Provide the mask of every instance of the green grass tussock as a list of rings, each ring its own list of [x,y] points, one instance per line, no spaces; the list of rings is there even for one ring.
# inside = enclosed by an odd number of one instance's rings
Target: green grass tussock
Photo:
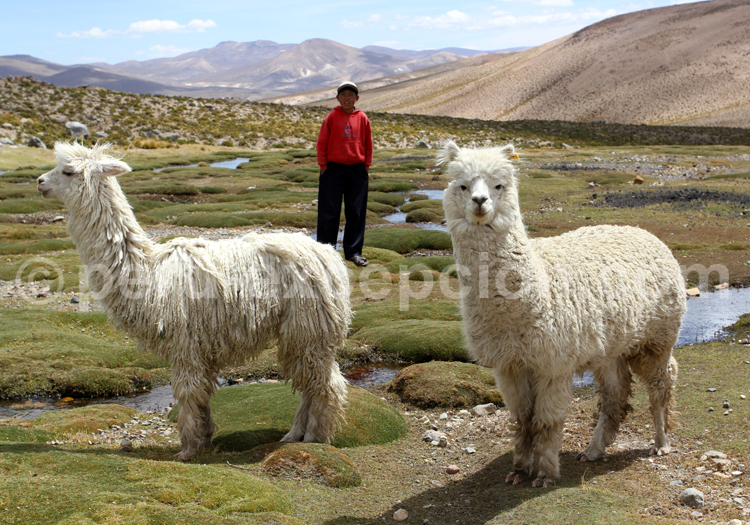
[[[449,234],[441,231],[391,227],[381,227],[372,229],[365,231],[365,245],[392,250],[402,254],[411,252],[420,249],[428,249],[441,250],[452,249],[452,242]]]
[[[471,363],[433,361],[412,365],[401,370],[391,382],[388,389],[398,394],[402,401],[422,408],[470,408],[480,404],[493,403],[500,407],[503,403],[502,396],[495,386],[494,376],[491,370]]]

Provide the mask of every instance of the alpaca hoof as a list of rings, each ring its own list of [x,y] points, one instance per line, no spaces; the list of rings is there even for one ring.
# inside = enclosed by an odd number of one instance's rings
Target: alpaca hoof
[[[526,477],[524,473],[516,471],[513,471],[506,477],[505,482],[508,483],[512,483],[514,486],[519,484],[526,480]]]
[[[186,462],[190,461],[195,458],[196,454],[195,452],[181,451],[182,452],[175,454],[174,458],[180,461],[185,462]]]
[[[550,478],[545,477],[541,477],[535,479],[531,485],[536,488],[542,487],[540,488],[549,488],[555,485],[555,480]]]
[[[586,454],[582,452],[576,455],[576,460],[580,461],[581,462],[586,462],[590,461]]]
[[[652,447],[649,453],[649,455],[654,456],[663,456],[669,454],[671,451],[671,447],[668,445],[660,447],[657,448],[656,446]]]
[[[290,431],[279,441],[284,442],[299,442],[303,440],[304,434],[303,432]]]

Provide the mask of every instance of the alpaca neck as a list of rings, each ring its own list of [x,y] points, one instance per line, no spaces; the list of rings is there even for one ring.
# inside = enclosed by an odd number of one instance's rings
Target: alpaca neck
[[[472,228],[459,235],[453,235],[453,244],[456,261],[467,274],[461,280],[461,287],[470,289],[461,291],[465,304],[473,304],[489,312],[506,311],[509,315],[521,318],[539,314],[534,309],[534,304],[542,304],[539,300],[548,294],[548,284],[546,275],[531,242],[526,233],[521,217],[517,216],[511,223],[511,228],[502,228],[493,223]],[[485,308],[482,301],[490,301],[493,306]]]
[[[68,233],[75,244],[83,263],[86,267],[91,288],[95,292],[116,290],[117,286],[130,281],[136,274],[145,270],[145,261],[147,256],[152,253],[155,245],[147,236],[137,221],[124,194],[114,178],[102,182],[96,198],[69,207]],[[106,194],[106,199],[99,198]]]

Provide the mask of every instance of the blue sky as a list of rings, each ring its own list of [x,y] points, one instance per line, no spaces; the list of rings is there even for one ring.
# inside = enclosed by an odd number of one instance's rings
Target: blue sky
[[[36,0],[32,2],[6,2],[0,20],[0,55],[24,54],[62,64],[101,62],[113,63],[167,57],[214,46],[223,41],[271,40],[278,43],[298,43],[311,38],[325,38],[357,47],[375,45],[416,50],[456,47],[487,50],[540,45],[612,16],[639,10],[692,2],[663,0],[624,1],[612,0],[461,0],[412,0],[407,2],[391,0],[293,0],[263,2],[231,0],[174,0],[84,1]]]

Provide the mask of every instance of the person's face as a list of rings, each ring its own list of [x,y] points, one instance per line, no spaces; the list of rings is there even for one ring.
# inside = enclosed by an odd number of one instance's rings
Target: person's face
[[[354,110],[355,104],[358,101],[359,97],[353,90],[349,89],[343,89],[336,97],[341,107],[346,113],[350,113]]]

